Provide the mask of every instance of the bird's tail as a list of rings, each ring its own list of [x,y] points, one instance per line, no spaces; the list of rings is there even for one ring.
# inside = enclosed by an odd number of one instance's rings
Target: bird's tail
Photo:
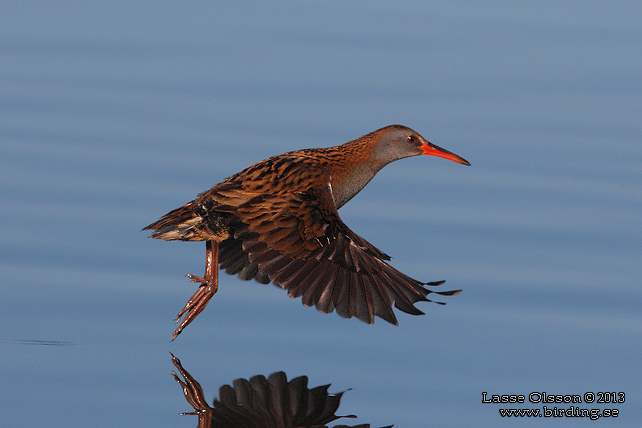
[[[172,240],[195,241],[203,240],[200,236],[199,231],[203,222],[202,216],[197,213],[198,205],[197,201],[193,201],[181,207],[173,210],[166,214],[157,221],[143,228],[143,230],[154,230],[150,237],[155,239]]]

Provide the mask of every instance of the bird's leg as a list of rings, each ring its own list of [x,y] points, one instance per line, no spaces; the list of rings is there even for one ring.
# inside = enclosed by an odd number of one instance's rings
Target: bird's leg
[[[184,307],[178,314],[174,321],[178,323],[183,315],[186,314],[179,326],[174,332],[172,342],[182,331],[182,330],[194,320],[198,314],[204,310],[212,296],[217,292],[218,286],[218,254],[219,242],[208,240],[206,243],[206,262],[205,273],[203,277],[199,277],[191,274],[186,275],[194,282],[201,283],[200,287],[188,301]]]

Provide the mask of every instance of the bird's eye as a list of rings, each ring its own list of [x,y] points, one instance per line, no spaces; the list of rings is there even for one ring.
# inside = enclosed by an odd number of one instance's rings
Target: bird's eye
[[[413,135],[411,135],[407,137],[408,141],[411,143],[415,143],[416,141],[416,137]]]

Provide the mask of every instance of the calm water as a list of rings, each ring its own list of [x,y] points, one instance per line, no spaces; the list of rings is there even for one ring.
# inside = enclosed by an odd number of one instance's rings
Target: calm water
[[[153,10],[146,1],[99,4],[27,2],[4,5],[0,20],[0,259],[2,287],[0,291],[0,427],[138,426],[195,427],[197,418],[177,414],[191,409],[171,376],[170,350],[203,386],[210,402],[220,386],[237,378],[283,370],[291,377],[309,375],[311,386],[332,383],[331,391],[350,390],[337,413],[360,415],[356,422],[403,427],[639,426],[642,419],[642,292],[639,285],[642,262],[642,31],[640,2],[496,2],[483,5],[465,2],[377,2],[348,6],[342,2],[217,5],[163,4]],[[227,176],[263,158],[292,149],[336,145],[393,122],[411,126],[432,141],[470,160],[471,168],[436,158],[412,158],[390,165],[340,213],[345,223],[393,257],[394,267],[425,281],[447,279],[447,286],[465,289],[443,306],[420,304],[427,316],[399,315],[399,328],[378,320],[373,326],[308,309],[279,289],[225,276],[208,309],[171,345],[172,319],[195,289],[183,275],[203,272],[203,243],[166,243],[148,239],[140,229]],[[503,405],[482,403],[482,394],[624,392],[625,403],[575,404],[579,408],[619,409],[619,417],[600,422],[571,417],[501,418],[499,408],[543,408],[543,404]],[[567,410],[571,404],[548,404]]]

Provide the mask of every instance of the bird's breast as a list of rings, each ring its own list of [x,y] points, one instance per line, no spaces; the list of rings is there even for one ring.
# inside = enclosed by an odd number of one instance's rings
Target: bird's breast
[[[331,183],[333,195],[337,209],[344,205],[365,187],[372,178],[376,175],[377,171],[367,167],[368,166],[355,167],[354,164],[352,168],[331,174]]]

